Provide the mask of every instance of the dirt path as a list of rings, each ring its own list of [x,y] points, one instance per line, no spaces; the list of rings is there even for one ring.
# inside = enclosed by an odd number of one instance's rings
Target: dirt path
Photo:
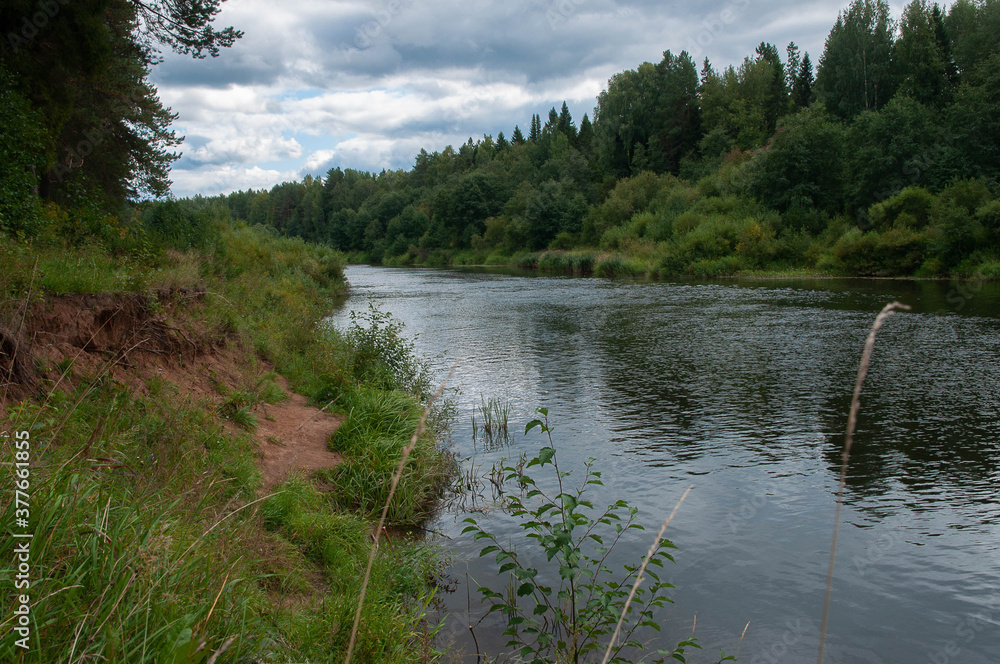
[[[322,412],[318,408],[308,405],[306,398],[291,391],[285,378],[279,376],[277,382],[288,394],[290,399],[278,404],[267,404],[260,406],[259,424],[255,436],[260,443],[262,455],[262,469],[264,473],[264,492],[268,491],[285,479],[291,470],[297,470],[309,474],[317,470],[334,466],[342,461],[341,455],[328,449],[328,441],[342,422],[342,418]]]

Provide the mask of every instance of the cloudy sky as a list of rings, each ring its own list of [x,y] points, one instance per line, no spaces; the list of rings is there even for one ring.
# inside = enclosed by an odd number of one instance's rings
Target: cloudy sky
[[[199,60],[168,54],[151,76],[165,104],[181,115],[173,127],[186,138],[172,173],[174,195],[215,194],[250,188],[265,188],[310,174],[321,175],[334,166],[371,170],[410,168],[421,147],[430,152],[502,131],[509,137],[515,123],[527,130],[532,112],[542,114],[566,100],[577,122],[593,108],[610,75],[647,61],[658,62],[664,50],[689,51],[699,63],[707,56],[717,68],[738,63],[762,41],[776,43],[781,51],[793,40],[817,62],[827,34],[847,0],[711,0],[699,3],[664,0],[228,0],[216,24],[244,30],[244,38],[216,59]],[[896,17],[902,4],[893,2]]]

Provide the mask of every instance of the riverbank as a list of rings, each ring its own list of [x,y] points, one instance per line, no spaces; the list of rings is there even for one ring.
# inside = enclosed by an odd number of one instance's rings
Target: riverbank
[[[0,648],[5,661],[44,662],[86,659],[138,662],[332,661],[345,655],[376,522],[392,475],[430,391],[427,378],[395,320],[374,308],[341,331],[320,323],[347,292],[340,253],[219,219],[200,224],[196,241],[165,240],[148,227],[128,226],[125,233],[65,242],[58,236],[3,243],[1,264],[0,407],[3,459],[20,473],[28,506],[10,490],[0,500],[5,522],[31,549],[23,587],[0,595],[0,619],[9,628],[22,625],[16,613],[24,608],[24,641],[6,640]],[[429,546],[382,539],[369,582],[353,661],[429,661],[436,657],[425,615],[441,559]],[[429,514],[451,471],[451,458],[437,446],[448,420],[439,409],[408,463],[389,517],[393,525],[420,524]]]
[[[992,282],[1000,280],[1000,273],[989,266],[956,277],[937,274],[854,274],[800,267],[786,267],[769,269],[753,268],[737,268],[736,264],[724,261],[717,264],[695,266],[687,270],[667,270],[661,261],[642,256],[595,250],[549,250],[545,251],[507,254],[461,251],[433,253],[422,259],[419,254],[408,254],[383,261],[382,265],[389,267],[447,267],[520,269],[550,275],[585,276],[657,280],[662,279],[730,279],[753,280],[807,279],[820,280],[861,279],[934,281],[953,281],[957,279],[980,282]],[[357,253],[346,256],[350,264],[371,264],[364,253]]]

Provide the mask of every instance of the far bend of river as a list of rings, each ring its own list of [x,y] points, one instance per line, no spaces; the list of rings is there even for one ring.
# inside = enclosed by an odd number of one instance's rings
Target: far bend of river
[[[695,487],[665,535],[679,547],[664,572],[676,589],[660,615],[662,648],[689,636],[697,613],[696,636],[703,647],[688,662],[715,662],[720,648],[749,663],[815,663],[847,412],[865,338],[879,309],[896,298],[914,308],[891,319],[880,333],[867,383],[849,471],[837,557],[825,661],[831,663],[998,664],[1000,653],[1000,285],[860,280],[811,280],[644,283],[475,271],[358,267],[346,270],[354,295],[333,319],[346,328],[349,309],[365,309],[369,298],[401,320],[440,379],[456,358],[457,418],[452,441],[458,455],[485,470],[500,458],[536,453],[544,442],[538,431],[522,435],[537,406],[548,407],[561,466],[579,472],[586,457],[594,457],[606,486],[592,497],[598,508],[621,497],[638,508],[647,530],[626,541],[614,566],[641,559],[658,527],[688,485]],[[477,581],[503,590],[494,563],[477,559],[483,544],[460,534],[466,514],[457,506],[429,524],[455,559],[449,573],[459,587],[444,600],[451,615],[441,632],[473,663],[476,652],[467,626],[486,613],[476,594]],[[482,396],[510,399],[515,442],[507,449],[488,451],[473,446],[471,417]],[[475,628],[483,650],[496,655],[505,642],[496,613]],[[511,519],[492,510],[473,514],[503,539],[518,534]],[[473,579],[470,617],[465,573]]]

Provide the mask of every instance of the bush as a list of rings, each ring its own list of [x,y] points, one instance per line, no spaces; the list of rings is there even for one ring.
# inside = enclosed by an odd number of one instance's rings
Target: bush
[[[142,221],[150,236],[158,245],[183,251],[192,248],[202,250],[210,249],[218,240],[229,219],[228,208],[207,206],[197,209],[193,203],[168,200],[148,203],[142,213]]]
[[[888,229],[899,221],[902,225],[912,228],[922,228],[927,225],[931,211],[935,204],[935,197],[923,187],[908,187],[898,194],[882,202],[873,205],[868,212],[869,220],[873,228],[880,231]]]
[[[370,300],[367,312],[362,314],[351,311],[351,323],[346,333],[346,338],[352,354],[352,372],[357,379],[387,390],[403,390],[422,400],[430,396],[431,387],[428,367],[418,360],[415,354],[413,341],[406,339],[402,333],[404,324],[393,317],[390,313],[382,311]]]
[[[42,127],[42,118],[31,107],[28,101],[16,91],[13,79],[0,72],[0,142],[0,234],[21,234],[25,236],[34,236],[40,231],[43,220],[37,191],[38,175],[46,169],[45,145],[47,137]]]
[[[981,206],[976,210],[975,215],[976,220],[980,223],[989,235],[989,240],[995,247],[1000,245],[1000,200],[994,200]]]
[[[972,214],[979,208],[994,198],[988,187],[982,180],[973,179],[955,181],[943,190],[939,196],[940,201],[953,204]]]
[[[632,177],[620,180],[601,204],[590,209],[583,222],[582,241],[589,245],[595,244],[609,228],[622,225],[637,213],[646,210],[655,196],[662,190],[674,188],[678,181],[672,176],[659,176],[647,170]]]
[[[930,253],[939,259],[944,267],[949,268],[959,264],[962,260],[987,243],[990,233],[978,220],[967,212],[965,208],[949,202],[944,202],[936,207],[933,218],[933,226],[928,233],[930,241]]]
[[[923,264],[927,257],[927,239],[925,235],[911,228],[896,226],[882,233],[876,231],[864,232],[856,228],[849,231],[839,238],[828,255],[821,259],[820,267],[841,273],[859,276],[895,276],[912,274]]]

